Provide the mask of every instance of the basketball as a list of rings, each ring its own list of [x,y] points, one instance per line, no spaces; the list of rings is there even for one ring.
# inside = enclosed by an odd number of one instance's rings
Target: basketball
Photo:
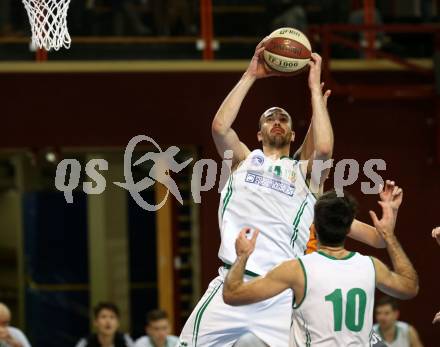
[[[311,45],[305,34],[298,30],[293,28],[281,28],[272,32],[269,36],[269,38],[265,44],[264,59],[268,66],[274,70],[285,73],[299,73],[307,69],[311,56]]]

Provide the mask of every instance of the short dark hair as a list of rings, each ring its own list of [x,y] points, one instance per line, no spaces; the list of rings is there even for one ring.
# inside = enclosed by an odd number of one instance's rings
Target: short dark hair
[[[159,309],[154,309],[156,310],[149,311],[146,316],[146,325],[148,325],[153,322],[156,321],[164,319],[168,319],[168,317],[167,313],[163,310]]]
[[[397,301],[393,298],[388,296],[382,296],[376,303],[376,308],[383,306],[390,305],[394,311],[398,310],[399,309],[399,305]]]
[[[287,115],[290,121],[290,125],[291,131],[293,128],[293,122],[292,118],[288,112],[282,108],[280,107],[272,107],[268,109],[260,116],[258,124],[258,130],[261,131],[262,125],[267,116],[266,117],[266,112],[273,109],[273,113],[277,110],[282,111],[283,114]]]
[[[107,310],[112,311],[119,319],[120,315],[120,312],[117,306],[114,304],[110,302],[100,302],[95,306],[93,310],[95,319],[98,317],[102,310]]]
[[[333,190],[324,193],[317,201],[314,208],[314,223],[318,239],[320,244],[328,246],[338,246],[343,245],[354,219],[357,211],[357,206],[356,202],[352,196],[346,192],[343,192],[343,197],[338,197],[336,192]]]

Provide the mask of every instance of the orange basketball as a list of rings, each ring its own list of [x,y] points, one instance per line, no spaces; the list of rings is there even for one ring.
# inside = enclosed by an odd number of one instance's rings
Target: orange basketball
[[[269,67],[277,71],[287,73],[297,73],[301,72],[307,68],[311,57],[311,45],[307,37],[299,30],[292,28],[280,28],[271,33],[265,44],[264,59]]]

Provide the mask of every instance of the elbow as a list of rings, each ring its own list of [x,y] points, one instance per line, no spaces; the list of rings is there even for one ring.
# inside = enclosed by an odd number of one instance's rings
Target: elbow
[[[419,286],[418,282],[416,282],[412,285],[411,285],[403,295],[401,295],[400,299],[404,300],[408,300],[412,299],[418,295],[419,291]]]
[[[236,306],[235,299],[234,301],[234,296],[227,292],[223,292],[223,301],[224,301],[226,305],[235,306]]]
[[[410,294],[412,299],[418,295],[420,287],[419,284],[419,280],[417,274],[415,278],[411,287],[411,292]]]
[[[316,154],[316,157],[323,160],[327,160],[331,158],[333,153],[333,140],[332,136],[329,137],[320,139],[320,140],[315,142],[314,145],[314,150]]]
[[[384,240],[382,239],[378,241],[373,245],[373,247],[378,249],[382,249],[386,248],[386,244]]]
[[[334,146],[328,145],[321,145],[315,148],[317,158],[323,160],[327,160],[331,158],[332,157],[333,147]]]
[[[420,287],[419,286],[418,281],[413,287],[410,294],[410,298],[408,299],[411,299],[417,296],[419,292]]]
[[[214,119],[211,126],[211,130],[213,135],[223,135],[226,133],[227,129],[223,123],[223,122],[215,118]]]
[[[224,287],[223,292],[223,300],[227,305],[234,306],[238,306],[239,304],[239,303],[236,296],[234,294],[232,290],[226,287]]]
[[[233,298],[228,292],[224,291],[223,294],[223,300],[225,304],[233,306]]]

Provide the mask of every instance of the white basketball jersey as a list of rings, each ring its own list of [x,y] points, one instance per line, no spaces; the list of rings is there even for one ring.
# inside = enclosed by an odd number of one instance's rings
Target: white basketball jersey
[[[386,344],[386,346],[391,347],[410,347],[409,329],[409,325],[405,322],[397,321],[396,324],[396,331],[394,339],[392,342],[386,342],[382,335],[378,324],[375,324],[373,328],[374,328],[375,332],[379,334],[382,338],[382,342]]]
[[[262,150],[258,149],[251,152],[232,174],[222,191],[218,215],[221,238],[221,244],[218,257],[226,264],[231,264],[236,260],[235,241],[240,230],[244,227],[256,228],[260,230],[255,249],[247,264],[247,270],[256,274],[263,275],[283,261],[304,255],[310,234],[309,229],[313,221],[315,198],[306,185],[305,179],[300,167],[300,162],[287,157],[275,159],[265,156]]]
[[[375,269],[371,258],[353,252],[343,259],[336,259],[318,251],[300,258],[306,278],[306,287],[304,299],[298,306],[293,307],[290,346],[295,347],[306,347],[310,346],[323,347],[347,346],[369,347],[372,328],[375,286]]]

